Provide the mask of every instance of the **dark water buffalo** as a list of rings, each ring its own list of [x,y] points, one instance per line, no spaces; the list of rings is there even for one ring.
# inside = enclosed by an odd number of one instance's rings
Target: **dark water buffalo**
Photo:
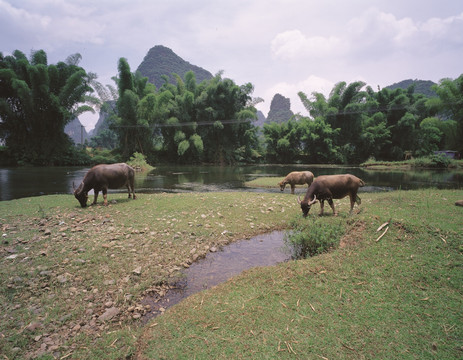
[[[308,215],[312,204],[319,200],[321,209],[320,215],[323,215],[324,207],[324,201],[327,200],[333,211],[334,215],[336,215],[333,199],[341,199],[349,195],[351,206],[351,213],[356,201],[359,206],[362,200],[357,196],[358,188],[363,186],[366,184],[359,178],[350,174],[345,174],[341,175],[326,175],[317,177],[309,187],[303,200],[299,201],[304,217]]]
[[[128,190],[128,197],[131,198],[131,191],[133,195],[133,199],[137,198],[134,191],[134,178],[135,172],[133,168],[124,163],[108,164],[104,164],[96,165],[87,172],[82,182],[77,189],[74,190],[74,195],[82,207],[86,207],[88,198],[88,192],[92,189],[94,189],[94,199],[93,204],[96,204],[99,191],[102,191],[104,199],[104,205],[107,205],[107,190],[120,188],[126,186]]]
[[[287,184],[289,184],[291,188],[291,194],[294,194],[296,184],[297,185],[309,184],[307,185],[310,186],[313,181],[314,177],[313,173],[309,171],[303,171],[299,172],[297,171],[293,171],[295,172],[290,172],[278,185],[280,186],[280,190],[283,192]]]

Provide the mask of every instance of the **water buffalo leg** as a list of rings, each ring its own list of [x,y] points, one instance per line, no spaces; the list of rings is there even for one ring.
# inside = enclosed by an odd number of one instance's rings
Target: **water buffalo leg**
[[[322,216],[324,212],[324,200],[320,200],[320,211],[319,216]]]
[[[351,196],[350,194],[350,205],[351,203],[350,213],[352,213],[355,203],[357,202],[358,206],[359,205],[361,204],[361,200],[356,194],[352,194]]]
[[[93,204],[96,204],[97,202],[97,200],[99,192],[98,190],[94,189],[94,199]]]
[[[136,199],[136,197],[134,189],[134,182],[133,178],[130,182],[129,180],[129,187],[130,185],[129,192],[129,199],[130,197],[130,188],[131,190],[133,195],[133,199]]]
[[[107,189],[105,188],[103,188],[102,191],[104,199],[104,205],[106,206],[108,205],[107,200]]]
[[[295,190],[295,185],[291,184],[291,194],[294,194]]]
[[[333,214],[336,215],[337,215],[337,213],[335,209],[334,203],[331,197],[329,200],[328,198],[328,202],[333,211]]]

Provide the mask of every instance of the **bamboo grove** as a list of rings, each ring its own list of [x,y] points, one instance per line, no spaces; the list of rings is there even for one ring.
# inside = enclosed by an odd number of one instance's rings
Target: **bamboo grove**
[[[55,65],[48,65],[45,51],[32,52],[30,59],[17,50],[10,56],[0,55],[0,138],[3,143],[1,151],[20,163],[47,165],[54,164],[79,164],[88,160],[84,151],[75,148],[64,132],[64,126],[81,113],[96,108],[107,114],[107,128],[89,142],[90,146],[108,148],[123,162],[136,152],[143,154],[152,163],[210,163],[223,164],[264,162],[281,163],[359,163],[371,158],[379,160],[402,160],[406,154],[426,156],[437,150],[450,149],[463,152],[463,75],[454,80],[445,78],[432,88],[436,95],[431,97],[415,93],[414,88],[391,90],[387,88],[375,90],[360,81],[349,84],[341,82],[335,85],[328,97],[317,92],[308,95],[300,91],[298,95],[308,114],[298,114],[280,123],[267,123],[261,128],[254,125],[257,115],[256,105],[261,99],[252,97],[253,85],[249,83],[240,86],[220,73],[198,84],[193,72],[186,73],[182,78],[176,74],[176,83],[170,83],[168,77],[164,76],[164,84],[158,89],[137,72],[132,73],[126,58],[119,59],[115,87],[98,83],[95,75],[78,66],[80,55],[76,54]]]

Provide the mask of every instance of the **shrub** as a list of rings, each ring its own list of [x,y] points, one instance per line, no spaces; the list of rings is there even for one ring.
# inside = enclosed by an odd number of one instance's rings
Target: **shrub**
[[[451,159],[448,157],[442,154],[438,154],[436,155],[432,155],[427,157],[423,157],[417,158],[412,161],[412,166],[416,167],[433,168],[448,168],[451,163]]]
[[[448,157],[442,154],[436,154],[438,155],[434,155],[430,156],[430,160],[432,165],[432,167],[441,168],[446,168],[450,165],[451,161],[452,160]]]
[[[317,255],[328,251],[337,246],[343,233],[343,229],[341,223],[333,224],[325,222],[321,219],[308,220],[303,218],[297,218],[291,222],[293,230],[286,232],[284,241],[286,249],[293,259],[302,259]]]
[[[135,152],[128,162],[126,163],[131,166],[137,169],[141,169],[143,171],[148,171],[152,169],[153,169],[153,167],[147,163],[145,156],[141,153]]]

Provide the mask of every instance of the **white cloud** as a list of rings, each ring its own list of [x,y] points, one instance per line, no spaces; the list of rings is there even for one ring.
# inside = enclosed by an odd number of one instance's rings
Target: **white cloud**
[[[35,28],[39,30],[45,29],[51,21],[51,17],[32,13],[24,9],[18,8],[11,5],[7,1],[0,0],[0,18],[4,24],[8,25],[9,24],[13,25],[17,24],[21,24],[21,26],[26,28],[31,29]]]
[[[290,98],[293,111],[307,114],[296,94],[301,90],[309,96],[314,91],[328,94],[336,82],[362,80],[374,88],[410,78],[438,81],[444,77],[457,77],[462,73],[461,58],[463,51],[463,2],[452,0],[427,0],[387,1],[357,0],[353,2],[342,0],[317,1],[313,0],[173,0],[167,1],[127,0],[0,0],[0,52],[9,53],[17,49],[27,54],[33,48],[46,50],[50,62],[60,61],[77,52],[83,55],[81,64],[86,70],[97,73],[101,82],[113,84],[110,77],[117,74],[117,62],[120,57],[126,57],[134,72],[150,48],[156,45],[165,45],[185,60],[209,70],[213,74],[221,70],[238,84],[250,82],[256,87],[253,96],[264,98],[265,102],[259,105],[266,115],[275,92]]]
[[[333,54],[341,52],[346,49],[341,39],[333,36],[328,37],[318,36],[306,36],[299,30],[290,30],[277,34],[271,43],[271,49],[274,56],[283,60],[288,60],[314,57],[317,58],[322,58]]]
[[[300,91],[304,92],[310,99],[313,92],[318,92],[328,96],[330,92],[335,84],[330,80],[313,75],[312,75],[298,82],[293,83],[283,82],[278,83],[271,86],[265,91],[264,96],[267,101],[256,106],[267,116],[273,96],[277,93],[290,99],[291,105],[291,110],[295,113],[300,113],[305,116],[307,116],[307,112],[302,104],[298,95]]]
[[[348,36],[352,37],[351,41],[360,46],[371,45],[380,42],[391,44],[402,45],[405,41],[413,36],[418,30],[416,25],[411,18],[406,18],[398,19],[392,14],[382,12],[375,8],[371,8],[363,13],[358,17],[352,19],[348,24]]]

